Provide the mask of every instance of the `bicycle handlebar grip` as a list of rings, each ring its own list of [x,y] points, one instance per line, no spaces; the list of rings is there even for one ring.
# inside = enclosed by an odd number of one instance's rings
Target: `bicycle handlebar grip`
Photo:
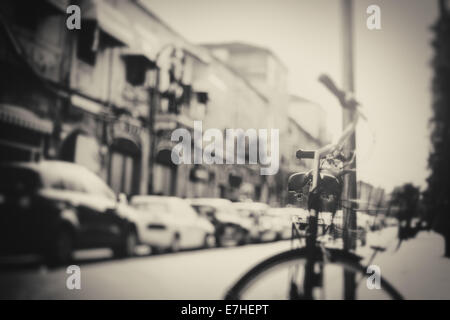
[[[296,153],[296,157],[299,159],[314,159],[315,151],[306,151],[299,149]]]

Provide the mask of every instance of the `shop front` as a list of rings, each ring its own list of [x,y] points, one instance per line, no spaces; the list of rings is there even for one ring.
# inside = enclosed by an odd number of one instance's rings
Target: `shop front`
[[[100,176],[106,181],[107,173],[107,162],[108,146],[106,129],[108,125],[107,119],[104,115],[104,106],[100,104],[77,95],[73,95],[70,100],[68,107],[63,109],[61,116],[62,122],[58,155],[58,159],[79,164]]]
[[[153,193],[159,195],[171,196],[175,195],[176,191],[177,179],[177,166],[172,162],[171,157],[171,148],[165,147],[159,149],[156,154],[155,161],[153,168]]]
[[[126,117],[120,117],[111,125],[111,143],[109,147],[109,167],[108,182],[112,189],[117,193],[124,193],[129,196],[140,193],[140,184],[142,157],[142,144],[140,136],[142,128],[137,120]]]
[[[40,118],[31,111],[19,106],[7,104],[0,104],[0,162],[11,161],[37,161],[44,158],[53,129],[53,124],[50,120]]]

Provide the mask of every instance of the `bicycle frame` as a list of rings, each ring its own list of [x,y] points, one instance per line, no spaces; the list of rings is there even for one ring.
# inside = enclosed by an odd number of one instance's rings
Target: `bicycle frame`
[[[307,261],[305,267],[303,294],[306,299],[313,299],[313,289],[317,280],[321,281],[322,269],[319,274],[315,273],[314,268],[317,258],[317,246],[316,242],[318,231],[318,219],[319,211],[315,209],[311,209],[310,212],[309,221],[306,236],[306,243]],[[356,121],[346,128],[336,144],[328,145],[314,152],[312,174],[312,183],[310,189],[310,195],[317,189],[319,183],[320,167],[321,160],[323,157],[337,149],[344,144],[347,139],[356,130]],[[301,155],[301,150],[299,150]]]
[[[328,180],[322,179],[320,175],[322,159],[331,153],[331,160],[335,159],[343,161],[343,167],[339,166],[342,172],[331,172],[337,177],[356,170],[344,168],[346,164],[351,163],[355,158],[353,153],[350,162],[344,163],[349,157],[341,153],[343,145],[355,130],[358,118],[368,119],[358,110],[356,120],[346,128],[336,144],[328,145],[316,151],[308,151],[298,150],[296,156],[300,159],[313,159],[313,166],[311,171],[307,173],[296,173],[290,176],[288,183],[289,191],[301,196],[303,195],[305,186],[309,184],[308,210],[309,208],[308,224],[302,219],[292,218],[292,227],[291,250],[279,254],[268,258],[255,266],[240,278],[226,294],[226,299],[240,299],[243,292],[257,279],[269,271],[288,262],[293,262],[298,259],[300,263],[288,266],[289,289],[288,293],[290,299],[313,299],[313,292],[315,288],[321,288],[321,297],[325,299],[324,264],[334,264],[343,268],[345,281],[347,275],[355,276],[356,273],[362,276],[354,285],[347,287],[347,282],[344,283],[344,294],[346,299],[355,299],[357,286],[363,279],[368,278],[366,270],[360,263],[362,257],[343,249],[325,248],[323,241],[317,242],[319,230],[319,215],[321,211],[330,210],[320,203],[319,199],[310,197],[320,197],[323,191],[326,196],[328,191],[320,185],[327,186]],[[381,278],[382,288],[392,299],[402,299],[401,294],[388,282]],[[294,250],[294,244],[295,238],[301,241],[306,238],[306,245]],[[299,276],[300,267],[304,269],[303,280],[303,292],[298,291],[301,287]],[[323,233],[333,230],[332,226],[335,221],[331,221],[331,225]],[[376,252],[385,250],[380,247],[372,247]],[[336,195],[339,189],[334,188],[330,191]],[[306,230],[306,235],[302,234],[302,230]],[[319,266],[319,270],[315,270],[316,264]],[[371,262],[375,255],[372,255]],[[339,179],[338,183],[343,182]]]

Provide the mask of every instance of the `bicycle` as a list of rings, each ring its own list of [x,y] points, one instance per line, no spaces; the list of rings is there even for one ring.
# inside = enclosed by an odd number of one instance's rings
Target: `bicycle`
[[[353,161],[354,156],[349,160],[343,156],[342,149],[345,142],[356,129],[356,119],[344,132],[336,144],[327,146],[315,151],[308,151],[298,150],[296,156],[300,159],[313,159],[313,168],[309,172],[292,174],[288,182],[289,191],[302,198],[307,194],[307,204],[309,212],[308,222],[292,220],[292,246],[295,239],[299,239],[303,246],[299,248],[286,251],[269,258],[256,265],[241,277],[228,291],[225,296],[225,300],[256,299],[275,299],[274,295],[279,293],[285,295],[292,300],[313,299],[320,298],[325,299],[327,295],[338,293],[336,285],[329,288],[325,285],[332,281],[337,280],[332,276],[338,274],[342,268],[346,277],[355,275],[351,295],[355,299],[357,294],[364,298],[369,294],[375,294],[375,298],[402,299],[402,295],[387,281],[380,275],[380,290],[371,290],[367,287],[361,287],[362,280],[367,279],[371,274],[366,273],[367,268],[361,265],[362,257],[346,250],[326,247],[324,241],[318,239],[318,236],[332,235],[336,230],[333,220],[339,205],[339,199],[342,187],[342,176],[353,171],[345,168],[345,161]],[[318,223],[320,212],[329,211],[333,214],[331,224],[327,227],[322,223]],[[377,253],[385,250],[385,248],[373,246],[374,251],[370,261],[374,259]],[[281,292],[277,291],[287,275],[288,285]],[[340,163],[338,167],[325,168],[328,163]],[[348,298],[349,294],[344,290],[339,290]],[[319,225],[322,229],[321,235],[317,232]],[[270,294],[261,298],[261,293]],[[364,118],[363,113],[358,114]],[[347,230],[353,232],[357,230]]]

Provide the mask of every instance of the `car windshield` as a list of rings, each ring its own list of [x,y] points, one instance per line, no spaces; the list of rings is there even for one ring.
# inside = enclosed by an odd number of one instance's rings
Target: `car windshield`
[[[28,168],[6,167],[0,167],[0,176],[2,177],[0,180],[0,192],[7,193],[21,193],[32,192],[42,187],[42,181],[38,172]]]
[[[266,213],[266,215],[274,217],[281,217],[286,214],[286,211],[282,210],[284,209],[275,208],[271,208],[273,209],[269,209]]]
[[[217,209],[222,213],[232,215],[237,215],[238,213],[236,209],[230,205],[224,205],[222,206],[221,206]]]
[[[258,216],[251,210],[242,208],[238,208],[240,209],[237,209],[237,211],[241,217],[247,218],[250,217],[254,217]]]
[[[163,213],[168,211],[168,206],[166,203],[162,202],[153,202],[149,201],[143,202],[145,201],[141,202],[133,203],[130,205],[140,212],[145,212],[143,213],[150,212],[154,212]]]
[[[195,210],[186,202],[184,200],[180,200],[176,199],[175,200],[171,202],[171,207],[175,213],[182,213],[189,216],[193,217],[197,216],[197,214]]]

